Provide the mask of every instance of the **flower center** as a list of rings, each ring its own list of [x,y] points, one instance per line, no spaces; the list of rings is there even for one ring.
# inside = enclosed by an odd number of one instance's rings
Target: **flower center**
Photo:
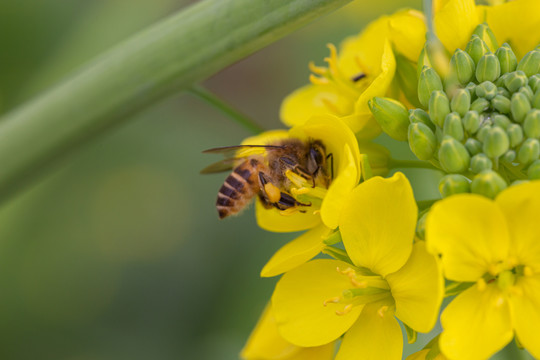
[[[356,306],[374,302],[381,302],[381,311],[383,315],[390,307],[394,306],[394,301],[392,297],[388,283],[380,275],[370,275],[360,274],[358,271],[350,267],[344,270],[337,268],[339,273],[348,277],[353,288],[343,290],[341,295],[326,300],[322,303],[325,307],[329,303],[344,304],[343,310],[337,310],[336,314],[340,316],[348,314]]]
[[[478,280],[477,285],[479,290],[483,291],[486,287],[488,283],[495,283],[499,289],[506,293],[512,293],[518,296],[520,291],[515,285],[521,277],[533,276],[533,271],[529,266],[519,265],[509,268],[505,268],[503,263],[499,263],[490,267],[489,271],[482,278]]]
[[[310,204],[309,209],[313,214],[319,211],[322,201],[326,195],[327,189],[318,180],[313,187],[313,182],[290,170],[285,171],[286,177],[290,180],[291,184],[289,191],[294,198],[301,203]],[[283,215],[289,215],[300,210],[304,212],[308,210],[308,207],[293,207],[279,212]]]

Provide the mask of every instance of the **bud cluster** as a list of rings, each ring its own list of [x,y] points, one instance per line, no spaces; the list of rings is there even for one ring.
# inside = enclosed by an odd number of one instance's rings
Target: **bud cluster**
[[[487,24],[481,24],[475,31],[465,50],[457,49],[450,60],[447,74],[443,79],[435,69],[425,64],[420,73],[418,83],[418,99],[425,109],[410,109],[407,117],[403,115],[403,107],[397,112],[384,105],[388,99],[376,98],[370,103],[372,111],[386,133],[401,141],[407,128],[406,137],[413,152],[419,159],[429,161],[449,174],[441,180],[439,188],[443,196],[465,192],[472,192],[492,197],[512,183],[532,179],[540,179],[540,47],[529,52],[519,61],[509,45],[505,43],[500,48]],[[385,124],[379,121],[375,108],[385,115]],[[392,100],[393,108],[397,108],[396,101]]]

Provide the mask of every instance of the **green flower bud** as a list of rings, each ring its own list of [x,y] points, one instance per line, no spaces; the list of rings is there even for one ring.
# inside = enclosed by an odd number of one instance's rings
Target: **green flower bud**
[[[507,77],[508,74],[503,74],[494,82],[497,87],[499,88],[504,86],[504,82]]]
[[[527,170],[527,174],[529,179],[532,180],[536,180],[540,179],[540,160],[535,160],[529,167]]]
[[[499,114],[496,114],[492,117],[494,125],[506,130],[507,128],[511,123],[511,121],[507,116]]]
[[[522,127],[518,124],[511,124],[507,127],[506,131],[508,135],[510,142],[510,148],[514,148],[520,144],[523,140],[523,132]]]
[[[490,104],[491,103],[487,100],[483,98],[477,98],[477,99],[473,101],[470,107],[470,110],[477,111],[478,113],[482,113],[488,109]]]
[[[536,74],[530,77],[529,76],[529,81],[528,83],[534,93],[536,93],[540,87],[540,74]]]
[[[526,116],[523,125],[523,129],[527,137],[540,139],[540,110],[536,109],[531,109]]]
[[[477,65],[476,70],[476,76],[477,80],[481,83],[485,81],[489,81],[493,82],[499,77],[501,73],[500,64],[498,59],[495,55],[491,53],[487,53],[481,57]]]
[[[535,109],[540,109],[540,90],[538,91],[537,91],[533,98],[532,102],[531,103],[532,107],[537,108]]]
[[[517,64],[517,59],[509,44],[505,43],[500,47],[496,50],[495,54],[499,60],[501,67],[501,73],[504,74],[509,73],[515,71]]]
[[[462,89],[458,89],[455,93],[451,101],[451,110],[457,113],[461,116],[464,116],[469,109],[471,104],[471,97],[468,90]]]
[[[432,159],[434,154],[437,147],[437,140],[435,135],[429,127],[423,123],[417,122],[410,124],[408,128],[408,138],[409,144],[411,151],[415,154],[418,159],[423,160],[428,160]]]
[[[460,116],[456,112],[452,112],[445,117],[443,129],[443,135],[448,135],[459,141],[462,141],[464,137],[463,125]]]
[[[425,239],[425,225],[428,212],[424,212],[424,213],[419,219],[417,223],[416,232],[417,236],[421,239]]]
[[[420,103],[424,106],[428,106],[431,96],[432,92],[438,90],[443,90],[442,82],[439,76],[435,70],[429,67],[424,66],[419,78],[418,87],[418,96]]]
[[[460,49],[457,49],[452,57],[450,61],[450,72],[449,77],[454,78],[461,84],[465,85],[472,80],[475,73],[475,62],[468,53]]]
[[[516,158],[516,152],[513,150],[509,150],[503,155],[502,159],[508,163],[513,163]]]
[[[439,185],[439,191],[443,197],[447,197],[455,194],[466,193],[470,191],[470,181],[465,176],[456,174],[450,174],[445,176],[440,180]]]
[[[506,133],[503,128],[497,127],[492,127],[486,135],[483,142],[483,151],[488,157],[493,158],[497,158],[505,153],[509,148],[509,139]]]
[[[470,154],[475,155],[481,152],[482,150],[482,143],[479,141],[473,138],[468,138],[465,143],[465,146],[467,150]]]
[[[477,111],[469,111],[463,116],[462,123],[463,121],[463,126],[467,133],[472,135],[473,134],[477,132],[480,127],[481,123],[481,120],[479,115]]]
[[[527,183],[530,181],[528,180],[517,180],[513,181],[510,185],[511,186],[515,186]]]
[[[435,125],[431,120],[429,115],[425,110],[421,109],[412,109],[410,110],[409,111],[409,119],[411,123],[422,123],[426,125],[433,131],[435,131]]]
[[[534,95],[533,91],[532,90],[529,85],[524,85],[526,86],[523,86],[518,90],[519,92],[524,94],[529,100],[531,102],[533,101]]]
[[[439,160],[444,170],[449,173],[459,173],[463,172],[467,170],[470,162],[470,156],[464,145],[460,142],[449,136],[444,136],[440,146],[439,153]]]
[[[514,71],[516,72],[508,73],[505,77],[504,84],[507,89],[512,93],[516,92],[517,91],[528,82],[528,79],[524,72],[520,71]]]
[[[527,114],[531,109],[531,105],[528,99],[523,93],[517,92],[512,95],[511,102],[511,112],[514,121],[519,123],[523,122]]]
[[[471,82],[466,85],[465,89],[469,91],[469,93],[471,96],[471,100],[475,100],[476,98],[476,86],[478,85],[473,82]]]
[[[482,23],[477,26],[473,32],[473,34],[477,35],[485,42],[488,47],[492,52],[496,50],[499,46],[494,34],[490,28],[487,23]]]
[[[395,53],[396,63],[396,67],[395,78],[408,101],[415,106],[420,106],[420,102],[418,100],[417,89],[418,91],[418,78],[416,72],[415,64],[403,56]]]
[[[533,162],[533,161],[537,160],[540,154],[540,142],[536,139],[529,138],[524,141],[520,148],[518,152],[518,161],[523,164],[526,165]]]
[[[527,53],[520,61],[517,66],[517,70],[523,71],[527,76],[531,76],[540,73],[540,50],[536,49]]]
[[[421,74],[424,67],[425,66],[431,68],[433,67],[430,59],[428,54],[429,54],[427,50],[425,44],[421,51],[418,62],[417,63],[417,78],[419,79]]]
[[[484,81],[476,87],[476,94],[478,97],[485,98],[489,100],[493,99],[497,94],[497,86],[493,83],[490,81]]]
[[[394,139],[400,141],[407,141],[407,131],[409,123],[408,111],[406,107],[398,101],[389,98],[376,97],[368,101],[369,108],[384,132]]]
[[[465,50],[471,57],[474,61],[477,65],[479,61],[482,56],[490,51],[487,45],[481,38],[476,35],[473,34],[471,38],[471,39],[467,45]]]
[[[429,112],[431,120],[437,125],[442,128],[443,126],[445,117],[450,113],[450,105],[449,100],[445,92],[438,90],[433,92],[429,101]]]
[[[501,113],[505,114],[509,114],[510,112],[511,106],[511,102],[509,98],[502,95],[496,95],[491,101],[491,105],[493,108]]]
[[[485,170],[475,176],[471,184],[471,192],[482,195],[492,199],[501,191],[507,187],[507,184],[504,180],[499,174],[492,170]]]
[[[480,153],[475,155],[471,158],[471,162],[470,166],[473,173],[479,173],[484,170],[488,170],[492,169],[493,164],[491,160],[489,157],[482,153]]]
[[[480,128],[476,134],[476,137],[479,141],[484,142],[486,137],[488,133],[491,129],[492,127],[490,124],[486,123],[485,124],[483,123]]]
[[[510,98],[511,94],[510,93],[506,88],[502,87],[498,87],[497,90],[497,95],[500,95],[505,97]],[[504,80],[503,82],[503,87],[504,85]]]

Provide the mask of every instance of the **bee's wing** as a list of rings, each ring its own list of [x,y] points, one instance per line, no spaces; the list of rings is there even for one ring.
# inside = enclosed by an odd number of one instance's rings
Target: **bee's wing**
[[[219,153],[224,154],[227,158],[232,157],[243,157],[255,154],[262,153],[266,150],[277,149],[283,148],[283,146],[275,145],[239,145],[235,146],[230,146],[220,147],[209,149],[202,152],[205,153]]]
[[[233,169],[235,161],[239,159],[237,158],[229,158],[214,163],[206,167],[202,170],[199,172],[202,174],[206,174],[217,173],[226,171],[230,171]]]

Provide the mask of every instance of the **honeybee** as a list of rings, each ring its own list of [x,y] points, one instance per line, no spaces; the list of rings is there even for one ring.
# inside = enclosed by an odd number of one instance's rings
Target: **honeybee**
[[[220,219],[239,213],[257,195],[265,208],[276,208],[280,210],[312,205],[297,201],[290,193],[291,181],[286,174],[288,170],[302,177],[314,187],[318,185],[328,187],[331,180],[327,168],[328,159],[331,155],[327,155],[325,147],[321,141],[311,139],[304,141],[297,139],[284,139],[268,145],[243,145],[215,148],[204,151],[204,153],[214,153],[233,154],[233,156],[211,165],[200,172],[204,174],[232,170],[219,190],[216,205],[218,213]],[[264,150],[260,153],[238,156],[239,150]]]

